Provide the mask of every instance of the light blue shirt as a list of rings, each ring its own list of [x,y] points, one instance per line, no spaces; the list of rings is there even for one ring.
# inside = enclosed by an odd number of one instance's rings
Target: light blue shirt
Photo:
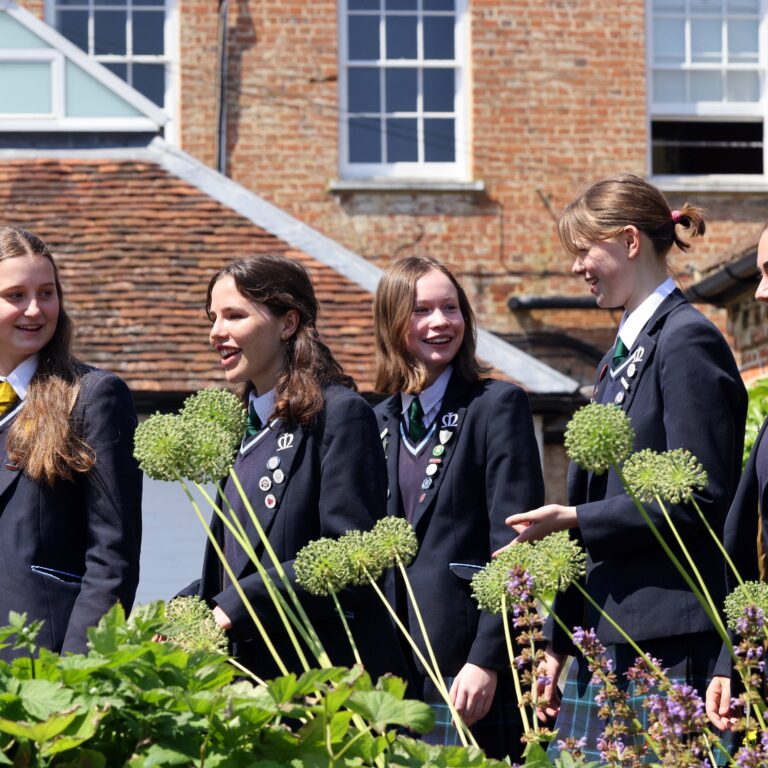
[[[409,408],[413,400],[418,397],[424,414],[422,420],[425,426],[429,426],[439,413],[445,392],[452,373],[452,366],[449,365],[446,369],[432,384],[417,395],[409,393],[401,393],[402,409],[402,414],[407,414]]]
[[[631,350],[638,337],[665,298],[675,290],[676,286],[671,276],[657,287],[653,293],[649,296],[629,315],[625,312],[619,327],[618,335],[624,343],[628,350]]]

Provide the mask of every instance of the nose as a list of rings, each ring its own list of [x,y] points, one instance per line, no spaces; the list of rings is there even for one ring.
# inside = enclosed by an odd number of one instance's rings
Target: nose
[[[33,317],[39,315],[41,311],[38,302],[36,298],[31,298],[24,311],[24,315]]]
[[[582,274],[585,270],[584,264],[580,256],[576,256],[574,260],[572,267],[572,274]]]
[[[430,325],[434,327],[440,327],[444,326],[448,324],[448,320],[445,314],[440,308],[435,309],[430,318]]]
[[[215,345],[217,342],[221,341],[224,336],[222,324],[221,320],[218,317],[213,323],[209,332],[209,340],[211,345]]]
[[[762,275],[760,282],[756,290],[755,297],[757,301],[764,302],[768,302],[768,276]]]

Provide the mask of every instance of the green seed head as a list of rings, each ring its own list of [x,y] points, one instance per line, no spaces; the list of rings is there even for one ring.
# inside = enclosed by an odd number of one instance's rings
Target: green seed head
[[[294,569],[297,583],[312,595],[329,595],[342,589],[349,581],[351,576],[347,560],[338,541],[327,538],[321,538],[309,543],[297,553],[294,563]]]
[[[184,433],[178,416],[157,413],[138,425],[134,439],[134,455],[143,471],[151,478],[166,481],[174,481],[184,476],[184,465],[187,452]]]
[[[247,422],[247,413],[238,397],[226,390],[220,389],[209,389],[199,391],[186,399],[180,414],[182,418],[188,418],[199,419],[216,425],[229,434],[234,448],[238,447],[242,438]]]
[[[217,625],[212,611],[203,600],[196,596],[174,598],[166,605],[165,612],[166,624],[162,633],[172,642],[189,651],[204,651],[223,654],[228,652],[228,644],[224,631]]]
[[[532,554],[527,568],[533,580],[535,591],[564,591],[573,583],[583,576],[586,571],[586,553],[580,544],[569,536],[568,531],[561,531],[549,535],[534,544]]]
[[[377,580],[388,566],[389,555],[385,552],[370,532],[364,533],[356,529],[347,533],[339,539],[345,561],[350,574],[351,584],[368,584],[370,578]]]
[[[756,581],[748,581],[735,588],[725,599],[724,607],[728,626],[731,630],[736,631],[738,622],[742,617],[747,607],[754,605],[761,609],[764,615],[768,618],[768,583]]]
[[[418,551],[418,541],[415,531],[409,522],[403,518],[391,517],[386,517],[379,520],[370,533],[370,546],[374,547],[382,556],[387,558],[387,567],[393,567],[399,559],[405,567],[410,564]]]
[[[593,403],[578,409],[568,424],[565,435],[565,445],[568,456],[575,463],[581,467],[596,474],[603,474],[609,467],[620,465],[632,451],[634,440],[634,431],[626,414],[618,406]]]

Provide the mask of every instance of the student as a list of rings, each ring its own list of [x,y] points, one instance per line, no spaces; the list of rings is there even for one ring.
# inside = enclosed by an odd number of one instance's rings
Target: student
[[[626,175],[597,182],[565,209],[557,228],[562,243],[575,260],[572,271],[586,282],[599,307],[625,309],[616,342],[600,363],[593,401],[619,405],[629,416],[636,434],[634,450],[687,448],[700,460],[708,474],[708,486],[695,497],[718,536],[739,478],[746,407],[745,391],[730,349],[719,331],[687,302],[667,273],[667,256],[674,245],[684,251],[690,246],[677,232],[687,229],[693,237],[704,233],[705,226],[699,209],[687,204],[673,211],[660,191],[639,177]],[[569,475],[569,506],[550,505],[510,518],[507,523],[521,532],[517,541],[535,540],[557,530],[574,529],[588,551],[586,588],[598,604],[649,654],[661,660],[673,679],[687,681],[703,693],[720,649],[720,641],[705,612],[653,536],[612,470],[596,477],[572,465]],[[587,736],[587,759],[598,759],[596,743],[606,722],[600,720],[586,663],[577,655],[567,680],[557,720],[558,738]],[[704,578],[716,604],[721,605],[724,593],[723,559],[696,512],[687,504],[667,508]],[[554,610],[571,626],[592,626],[613,657],[619,681],[636,655],[614,628],[572,590],[557,598]],[[553,716],[558,710],[556,685],[566,656],[573,650],[565,635],[555,625],[547,652],[546,672],[552,682],[542,691],[550,703],[546,713]],[[661,531],[669,529],[656,504],[645,506]],[[632,702],[641,719],[647,716],[639,698]]]
[[[520,756],[520,721],[512,686],[501,618],[480,612],[470,595],[469,578],[509,536],[503,520],[510,514],[542,503],[543,481],[531,414],[525,392],[514,384],[491,380],[475,356],[475,319],[466,295],[455,276],[441,263],[431,258],[412,256],[394,263],[383,275],[375,297],[376,389],[393,395],[375,408],[387,456],[390,491],[387,514],[406,517],[414,526],[421,548],[407,571],[441,670],[459,714],[491,757]],[[420,697],[437,708],[438,726],[426,739],[438,743],[458,743],[448,710],[421,666],[409,651]],[[390,592],[398,613],[407,620],[413,638],[425,649],[418,625],[400,584],[392,584]]]
[[[309,541],[324,537],[336,538],[353,529],[370,529],[386,512],[386,469],[373,411],[352,389],[353,385],[318,334],[316,323],[318,305],[308,273],[300,264],[281,255],[261,254],[238,260],[219,270],[209,282],[206,308],[211,322],[210,343],[219,356],[227,382],[242,385],[243,400],[249,411],[249,423],[233,469],[289,578],[293,581],[292,560]],[[213,606],[216,619],[231,639],[233,655],[262,679],[280,674],[235,588],[226,576],[210,543],[205,552],[202,579],[184,590],[184,594],[198,594]],[[394,629],[383,605],[365,588],[356,588],[342,596],[363,661],[374,679],[385,672],[406,673],[395,639]],[[258,570],[215,516],[211,526],[245,593],[289,670],[301,671],[300,664]],[[331,598],[313,597],[297,588],[298,594],[333,664],[353,665],[352,651]],[[224,486],[225,494],[243,523],[258,556],[281,592],[283,587],[231,479]]]
[[[141,474],[132,455],[136,419],[129,390],[117,376],[80,363],[71,353],[72,323],[64,309],[58,270],[46,245],[30,231],[0,226],[0,524],[0,623],[6,623],[9,611],[26,612],[28,621],[43,620],[38,645],[59,652],[86,652],[87,632],[117,601],[130,611],[138,582],[141,523]],[[0,657],[9,660],[17,655],[10,647],[0,650]]]
[[[765,580],[759,561],[768,550],[768,524],[764,516],[766,508],[766,489],[768,485],[768,443],[764,439],[768,418],[763,424],[752,447],[749,458],[725,523],[724,540],[725,546],[742,579],[746,581]],[[721,730],[730,730],[735,713],[731,707],[731,655],[724,647],[715,670],[715,675],[707,690],[706,705],[707,713],[712,723]],[[756,301],[768,303],[768,226],[760,236],[757,252],[757,268],[760,275],[760,282],[755,294]],[[727,592],[734,590],[738,583],[731,570],[726,569]],[[758,545],[762,538],[762,548]]]

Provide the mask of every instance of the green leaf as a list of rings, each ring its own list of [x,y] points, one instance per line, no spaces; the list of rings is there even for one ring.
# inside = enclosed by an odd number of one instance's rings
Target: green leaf
[[[60,768],[106,768],[107,761],[105,755],[94,750],[86,749],[78,750],[76,757],[72,761],[62,764]]]
[[[421,702],[409,700],[401,701],[386,691],[377,691],[355,691],[350,697],[347,703],[347,707],[371,722],[376,730],[383,731],[387,725],[398,725],[405,726],[418,733],[426,733],[434,726],[435,718],[434,712],[430,706]]]
[[[20,738],[29,740],[39,744],[49,741],[64,731],[77,716],[77,709],[71,712],[52,716],[45,721],[34,723],[23,721],[16,721],[0,718],[0,730]]]
[[[95,735],[102,719],[106,715],[107,710],[100,711],[96,707],[92,707],[87,711],[80,714],[73,722],[67,733],[59,736],[41,750],[41,754],[46,756],[60,753],[77,747]]]
[[[407,682],[398,677],[388,674],[386,674],[378,679],[376,686],[376,688],[387,692],[401,700],[405,698],[407,687]]]
[[[525,762],[524,765],[527,768],[551,768],[552,764],[548,758],[545,750],[540,743],[532,742],[526,746],[524,753]]]
[[[49,680],[20,680],[14,691],[22,699],[22,705],[28,714],[35,718],[42,719],[48,718],[51,714],[67,709],[73,702],[73,692],[60,684]]]

